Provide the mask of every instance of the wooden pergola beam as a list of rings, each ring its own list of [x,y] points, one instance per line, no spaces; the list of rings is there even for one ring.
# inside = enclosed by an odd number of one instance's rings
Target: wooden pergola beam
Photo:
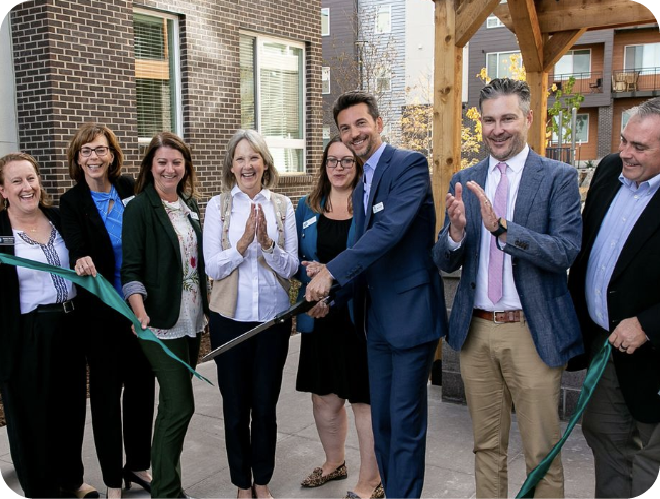
[[[599,29],[618,27],[632,24],[637,25],[657,22],[651,11],[644,6],[634,1],[610,0],[573,0],[557,2],[551,1],[537,2],[536,11],[540,32],[549,34],[563,31]],[[516,32],[517,26],[512,19],[509,8],[514,3],[510,2],[498,5],[493,12],[510,31]]]
[[[542,70],[543,66],[543,37],[540,30],[534,0],[508,0],[508,6],[512,21],[515,28],[525,67],[528,72],[537,72]]]
[[[472,36],[476,33],[483,23],[498,5],[500,0],[463,0],[458,7],[456,13],[456,46],[460,48],[464,47]]]
[[[543,51],[543,71],[548,72],[564,54],[566,54],[568,51],[586,31],[584,28],[579,30],[566,31],[555,34],[546,41]]]

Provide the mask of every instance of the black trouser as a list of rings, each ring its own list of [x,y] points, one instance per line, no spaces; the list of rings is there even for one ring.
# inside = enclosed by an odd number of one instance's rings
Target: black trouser
[[[84,354],[73,312],[67,314],[61,309],[57,311],[41,312],[37,310],[21,316],[21,331],[16,361],[9,380],[2,384],[2,396],[5,412],[11,456],[20,484],[26,497],[59,497],[60,487],[69,490],[77,489],[83,482],[83,465],[81,455],[84,432],[86,404],[86,379]]]
[[[218,382],[223,401],[226,447],[232,483],[240,488],[250,488],[253,479],[256,484],[265,485],[270,482],[274,470],[277,433],[276,407],[280,392],[284,365],[287,357],[292,324],[289,320],[255,336],[215,358],[218,375]],[[259,323],[234,321],[212,312],[210,316],[211,345],[215,348],[260,324]]]
[[[147,470],[150,466],[151,443],[154,407],[154,393],[155,379],[150,365],[143,353],[136,336],[132,333],[129,320],[108,308],[106,313],[101,312],[95,319],[85,312],[88,317],[85,334],[87,354],[90,372],[90,400],[94,440],[97,454],[101,467],[104,482],[108,487],[121,488],[123,459],[122,446],[123,439],[127,469],[133,471]],[[99,303],[97,309],[107,306]]]

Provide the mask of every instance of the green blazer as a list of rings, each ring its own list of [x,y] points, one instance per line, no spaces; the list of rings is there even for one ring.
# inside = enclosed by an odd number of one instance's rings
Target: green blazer
[[[150,325],[160,329],[171,329],[178,320],[182,290],[183,274],[179,243],[173,227],[153,184],[148,184],[145,190],[128,203],[125,210],[122,233],[123,257],[121,272],[122,285],[125,286],[129,283],[141,283],[146,290],[145,309],[151,320]],[[197,257],[200,288],[204,313],[208,315],[208,283],[204,265],[202,235],[197,202],[192,197],[184,201],[193,213],[197,214],[197,219],[190,215],[189,219],[196,234],[198,253]]]

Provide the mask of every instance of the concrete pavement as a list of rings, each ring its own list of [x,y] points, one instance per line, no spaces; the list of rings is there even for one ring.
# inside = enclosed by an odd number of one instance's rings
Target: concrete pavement
[[[323,453],[313,420],[310,396],[294,391],[300,339],[298,334],[291,339],[278,410],[278,439],[276,471],[269,487],[276,498],[341,498],[356,482],[359,463],[359,454],[351,410],[347,410],[350,420],[346,451],[346,460],[349,476],[346,480],[329,482],[320,488],[306,489],[299,486],[300,481],[323,462]],[[471,425],[467,407],[441,401],[441,387],[429,385],[429,421],[424,498],[469,498],[475,496]],[[196,411],[190,426],[182,457],[182,475],[186,493],[197,498],[231,498],[236,496],[236,488],[230,483],[224,440],[224,424],[221,406],[221,398],[217,388],[195,378]],[[568,498],[588,498],[593,496],[593,459],[578,424],[564,447],[562,454],[565,473],[565,491]],[[521,440],[514,416],[509,447],[509,495],[515,497],[525,478],[525,468]],[[90,417],[88,412],[83,453],[86,468],[85,480],[96,487],[104,497],[105,490],[94,448]],[[5,481],[12,490],[20,494],[21,490],[11,462],[5,428],[0,429],[0,470]],[[200,373],[215,382],[215,363],[210,362],[197,366]],[[124,497],[135,498],[150,496],[138,486],[134,484],[132,489],[124,492]],[[0,497],[4,497],[0,488]]]

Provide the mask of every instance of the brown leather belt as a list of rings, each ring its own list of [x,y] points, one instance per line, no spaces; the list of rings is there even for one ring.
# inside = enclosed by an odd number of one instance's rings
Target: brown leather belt
[[[473,316],[476,317],[492,321],[496,323],[503,323],[520,322],[522,318],[522,310],[496,312],[477,309],[473,309]]]

